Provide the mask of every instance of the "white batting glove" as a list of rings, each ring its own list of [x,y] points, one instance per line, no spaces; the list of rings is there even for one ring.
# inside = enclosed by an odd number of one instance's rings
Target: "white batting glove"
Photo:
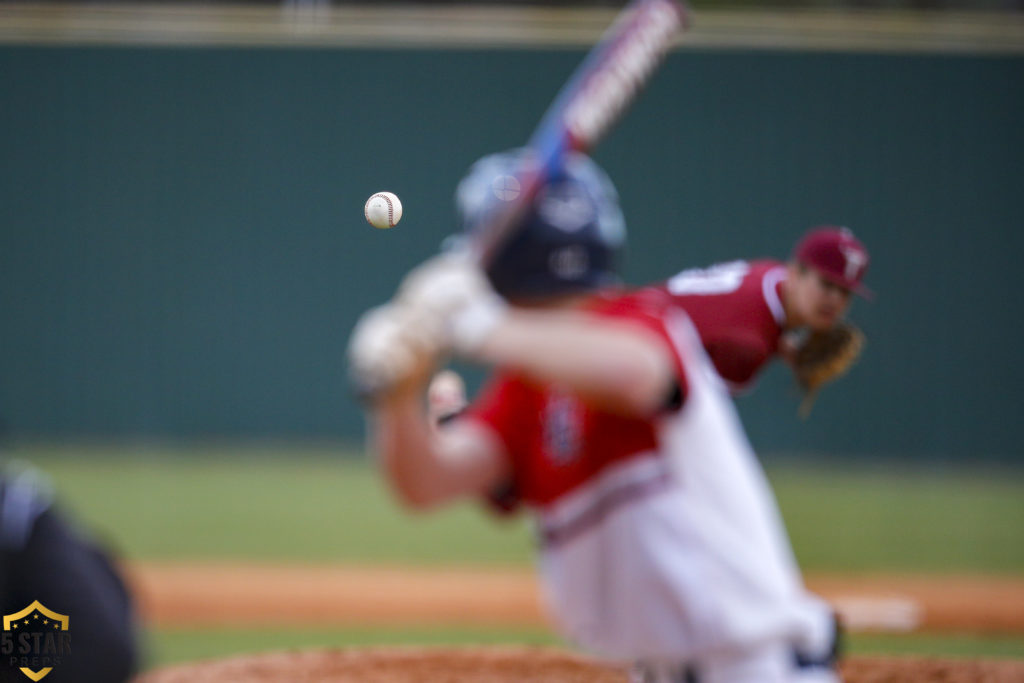
[[[348,357],[350,372],[357,393],[362,399],[371,400],[378,398],[419,374],[424,374],[437,360],[443,336],[436,320],[395,304],[387,304],[369,310],[361,316],[351,335],[348,348]]]
[[[464,252],[450,252],[434,257],[413,270],[403,281],[396,295],[396,302],[427,316],[433,316],[442,324],[445,347],[464,354],[472,354],[506,315],[507,307],[504,301],[491,287],[484,273]]]

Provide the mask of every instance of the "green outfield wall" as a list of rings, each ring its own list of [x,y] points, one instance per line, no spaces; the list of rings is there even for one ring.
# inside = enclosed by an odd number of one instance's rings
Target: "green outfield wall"
[[[362,419],[346,388],[343,350],[357,314],[387,297],[404,271],[433,252],[453,226],[452,191],[465,168],[479,155],[521,143],[582,54],[581,49],[449,49],[46,47],[5,44],[0,52],[0,415],[10,434],[28,438],[349,438],[361,434]],[[738,257],[784,256],[806,227],[829,221],[855,228],[875,256],[867,280],[878,296],[851,309],[870,340],[862,361],[846,380],[823,393],[808,421],[796,417],[797,395],[782,368],[770,370],[755,393],[738,400],[751,437],[762,451],[1024,459],[1016,427],[1022,416],[1024,305],[1019,283],[1024,253],[1024,57],[688,49],[673,53],[648,91],[596,156],[617,182],[631,233],[625,276],[633,285],[666,277],[682,267]],[[389,232],[369,228],[360,214],[365,197],[378,190],[394,190],[406,205],[402,224]]]

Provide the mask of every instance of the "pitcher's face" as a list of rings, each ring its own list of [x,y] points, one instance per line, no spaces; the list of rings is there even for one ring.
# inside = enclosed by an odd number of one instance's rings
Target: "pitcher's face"
[[[834,326],[845,314],[850,302],[851,291],[825,278],[814,268],[798,265],[790,268],[786,289],[789,307],[799,322],[813,330],[824,331]]]

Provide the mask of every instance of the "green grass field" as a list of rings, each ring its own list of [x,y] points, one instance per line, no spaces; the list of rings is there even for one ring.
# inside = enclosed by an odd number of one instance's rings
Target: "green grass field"
[[[531,560],[531,536],[524,520],[496,520],[473,504],[463,504],[427,517],[412,517],[397,508],[369,463],[343,448],[157,448],[16,449],[8,455],[32,462],[51,475],[63,502],[131,560],[221,559],[305,563],[471,564],[527,566]],[[1024,472],[1008,470],[995,472],[891,470],[881,467],[770,462],[768,469],[802,567],[808,571],[898,571],[1024,575]],[[544,630],[320,629],[159,629],[149,632],[150,665],[280,648],[385,644],[560,643],[557,637]],[[1024,640],[1018,636],[856,634],[850,641],[851,652],[1024,657]]]

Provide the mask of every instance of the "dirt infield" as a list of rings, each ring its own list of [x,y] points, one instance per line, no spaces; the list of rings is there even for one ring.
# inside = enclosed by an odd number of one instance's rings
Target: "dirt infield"
[[[146,564],[128,566],[128,573],[147,621],[160,626],[270,626],[319,624],[365,626],[548,626],[535,573],[524,569],[418,568],[331,566],[255,566],[240,564]],[[552,648],[483,647],[465,648],[387,648],[279,652],[242,656],[171,667],[143,675],[136,683],[175,683],[301,681],[332,683],[403,683],[409,680],[439,683],[504,683],[538,681],[623,683],[629,679],[623,672],[590,659]],[[1024,633],[1024,579],[969,577],[811,577],[809,586],[841,609],[851,630],[941,630]],[[1024,681],[1024,661],[983,661],[906,657],[851,657],[842,664],[846,683],[1006,683]]]
[[[547,626],[535,574],[526,569],[402,568],[334,566],[254,566],[235,564],[139,564],[127,568],[147,620],[161,626],[250,626],[292,624],[407,626],[448,625]],[[1024,633],[1024,578],[952,576],[810,576],[808,586],[838,607],[851,630],[910,630]]]
[[[267,626],[323,624],[362,626],[547,626],[534,572],[514,569],[257,566],[226,564],[140,564],[126,568],[147,621],[158,626]],[[147,673],[137,683],[202,683],[229,680],[238,683],[281,681],[392,683],[427,680],[442,683],[510,683],[514,681],[626,682],[624,672],[558,649],[504,647],[440,648],[375,648],[279,652],[179,665]],[[851,630],[913,630],[1024,633],[1024,578],[877,576],[862,577],[812,576],[808,585],[839,608]],[[852,657],[842,664],[846,683],[1008,683],[1024,681],[1024,661],[976,661],[907,657]]]
[[[352,650],[315,650],[296,652],[280,652],[175,666],[141,676],[135,683],[207,683],[226,681],[237,683],[264,683],[272,681],[305,681],[311,683],[406,683],[425,681],[433,683],[519,683],[523,682],[596,683],[626,683],[628,677],[623,671],[566,652],[542,648],[379,648]],[[1024,679],[1024,662],[971,662],[906,657],[902,658],[855,658],[843,663],[842,676],[847,683],[1017,683]]]

